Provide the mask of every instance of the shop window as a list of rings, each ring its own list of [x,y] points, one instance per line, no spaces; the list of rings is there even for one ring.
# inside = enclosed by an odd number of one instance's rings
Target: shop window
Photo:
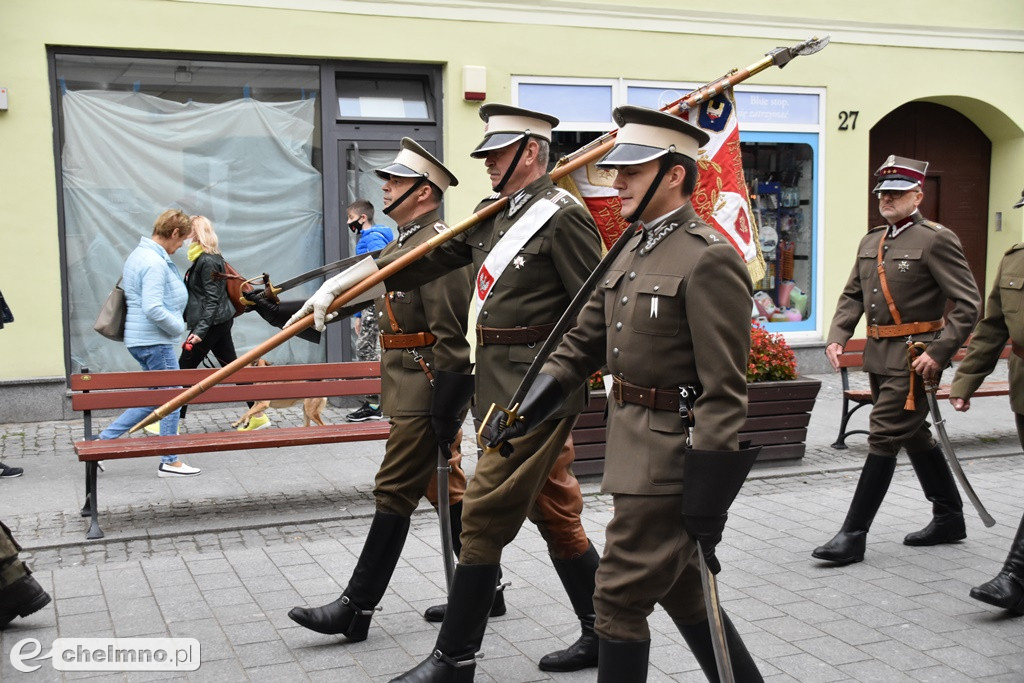
[[[54,99],[57,107],[61,227],[70,370],[88,367],[96,372],[139,369],[122,344],[113,344],[93,332],[92,324],[107,292],[113,286],[129,253],[150,233],[156,216],[170,207],[209,217],[216,228],[223,254],[242,274],[251,277],[267,272],[278,281],[323,264],[323,181],[320,168],[319,67],[307,64],[228,61],[54,52]],[[239,351],[253,347],[276,331],[255,315],[236,318],[232,336]],[[276,362],[313,362],[323,359],[323,348],[293,339],[269,355]],[[190,264],[183,248],[171,257],[183,275]]]
[[[420,79],[378,78],[361,75],[357,77],[339,76],[337,80],[338,104],[337,115],[339,119],[372,119],[377,121],[400,120],[426,120],[434,118],[427,95],[427,83]]]

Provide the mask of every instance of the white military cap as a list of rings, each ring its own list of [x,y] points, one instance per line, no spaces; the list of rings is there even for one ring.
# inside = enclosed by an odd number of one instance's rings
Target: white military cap
[[[443,194],[449,186],[458,186],[458,179],[444,165],[411,138],[404,137],[401,142],[401,149],[393,162],[387,166],[375,170],[376,175],[385,180],[392,176],[413,178],[424,177],[436,186]]]
[[[560,123],[557,117],[543,113],[499,103],[489,103],[481,106],[478,113],[485,124],[485,138],[469,155],[474,158],[481,158],[491,151],[503,148],[522,139],[528,135],[542,138],[550,142],[552,138],[552,129]]]
[[[613,111],[613,118],[619,127],[614,147],[596,165],[605,167],[640,164],[664,156],[672,151],[696,160],[700,148],[708,143],[710,136],[698,127],[678,117],[648,108],[624,104]]]

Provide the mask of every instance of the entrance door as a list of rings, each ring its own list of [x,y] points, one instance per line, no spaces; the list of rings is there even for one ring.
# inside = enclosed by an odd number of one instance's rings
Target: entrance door
[[[930,162],[924,187],[925,197],[920,208],[924,216],[953,230],[958,235],[980,291],[984,295],[987,242],[987,211],[989,195],[989,175],[991,159],[991,143],[981,130],[968,118],[951,108],[927,102],[910,102],[896,109],[881,120],[871,129],[869,160],[871,174],[892,154]],[[877,210],[877,201],[872,194],[869,200],[870,227],[884,222]],[[868,189],[873,188],[876,182],[872,174]]]

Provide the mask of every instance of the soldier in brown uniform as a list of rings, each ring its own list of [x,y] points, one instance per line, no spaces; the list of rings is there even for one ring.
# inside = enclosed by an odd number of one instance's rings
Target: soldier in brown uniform
[[[969,411],[971,396],[995,367],[1006,342],[1011,339],[1013,355],[1008,359],[1011,404],[1021,445],[1024,449],[1024,346],[1024,243],[1017,243],[1006,252],[1000,264],[995,281],[987,303],[986,315],[977,326],[969,344],[967,354],[956,371],[950,392],[950,402],[957,411]],[[1022,519],[1000,574],[989,581],[970,590],[970,597],[1009,610],[1016,614],[1024,614],[1024,517]],[[1024,191],[1022,196],[1013,208],[1024,207]]]
[[[479,111],[486,124],[484,140],[471,154],[484,160],[495,192],[481,207],[506,195],[510,203],[500,214],[461,234],[385,281],[389,289],[403,290],[417,287],[447,272],[472,264],[476,275],[474,291],[478,315],[475,408],[506,400],[516,389],[544,338],[600,259],[600,236],[588,212],[574,197],[554,186],[546,171],[552,127],[559,121],[553,116],[505,105],[485,104]],[[562,408],[531,435],[517,442],[512,458],[489,453],[480,459],[464,499],[462,549],[434,653],[399,681],[471,680],[496,586],[502,549],[516,536],[526,517],[536,524],[581,624],[582,636],[567,649],[546,655],[541,661],[542,669],[568,671],[597,665],[597,653],[592,596],[598,556],[581,525],[582,495],[572,471],[571,429],[586,400],[586,383],[581,379]],[[378,263],[385,266],[393,257],[383,257]]]
[[[622,216],[635,225],[620,238],[629,240],[614,259],[571,330],[543,366],[519,410],[521,419],[509,426],[498,418],[490,423],[492,445],[531,431],[585,377],[606,364],[614,381],[609,410],[603,491],[613,493],[614,515],[606,530],[606,547],[598,569],[595,601],[600,649],[598,682],[628,683],[646,681],[650,640],[647,618],[658,603],[669,613],[709,680],[718,679],[697,554],[697,540],[712,571],[720,568],[713,552],[726,522],[726,512],[760,449],[740,449],[737,435],[746,418],[746,371],[750,342],[751,279],[735,248],[696,215],[689,199],[697,182],[697,149],[708,141],[707,133],[678,118],[641,107],[623,106],[613,112],[619,128],[615,146],[597,165],[619,169],[615,184],[622,202]],[[725,631],[736,681],[758,681],[762,679],[739,635],[726,616]]]
[[[51,601],[51,597],[32,576],[30,570],[19,558],[20,547],[14,539],[8,527],[0,521],[0,629],[4,628],[17,617],[26,617],[40,610]]]
[[[346,588],[337,600],[317,608],[293,607],[288,616],[301,625],[324,634],[343,634],[351,641],[364,641],[371,618],[387,587],[404,544],[412,515],[426,489],[427,498],[436,506],[436,470],[439,447],[453,454],[449,496],[453,533],[457,534],[466,479],[459,465],[460,428],[474,389],[467,326],[472,274],[468,268],[460,268],[414,290],[388,292],[376,302],[386,332],[381,335],[382,355],[381,367],[383,410],[392,420],[385,455],[375,480],[376,511],[362,551]],[[385,247],[384,254],[415,247],[447,228],[438,215],[443,192],[458,181],[440,162],[410,138],[405,138],[395,162],[375,172],[384,180],[383,194],[387,212],[400,227],[398,239]]]
[[[863,561],[867,532],[889,486],[900,448],[905,448],[927,499],[933,503],[933,519],[924,529],[905,536],[905,545],[922,546],[956,542],[966,537],[961,500],[949,467],[926,422],[928,407],[921,378],[936,381],[979,318],[980,296],[959,240],[953,231],[924,218],[918,210],[928,163],[892,155],[875,173],[880,180],[873,191],[879,197],[879,211],[888,223],[870,230],[860,243],[851,276],[840,296],[825,351],[833,367],[838,369],[838,357],[862,315],[867,315],[867,340],[862,364],[868,373],[874,403],[869,422],[868,455],[844,523],[835,538],[811,553],[816,558],[840,564]],[[927,350],[913,361],[913,371],[908,370],[907,349],[914,342],[927,342]],[[943,322],[943,313],[948,301],[953,305]]]

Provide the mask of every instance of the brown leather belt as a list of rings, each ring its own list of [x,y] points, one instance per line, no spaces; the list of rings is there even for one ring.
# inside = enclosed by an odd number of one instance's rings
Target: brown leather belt
[[[631,384],[617,377],[613,377],[612,397],[618,404],[629,403],[644,406],[651,409],[676,412],[680,410],[680,395],[678,390],[647,388]]]
[[[944,321],[940,319],[935,321],[907,323],[891,325],[868,325],[867,330],[867,337],[877,340],[883,338],[901,337],[936,331],[942,329],[944,325]]]
[[[436,336],[429,332],[419,332],[415,333],[395,334],[380,333],[380,344],[382,349],[406,349],[432,346],[436,340]]]
[[[1024,359],[1024,346],[1019,345],[1015,342],[1011,340],[1011,349],[1012,353],[1020,358]]]
[[[556,324],[547,324],[543,325],[509,328],[489,328],[478,325],[476,329],[477,335],[477,346],[483,346],[489,344],[512,345],[532,344],[544,341],[554,328]]]

